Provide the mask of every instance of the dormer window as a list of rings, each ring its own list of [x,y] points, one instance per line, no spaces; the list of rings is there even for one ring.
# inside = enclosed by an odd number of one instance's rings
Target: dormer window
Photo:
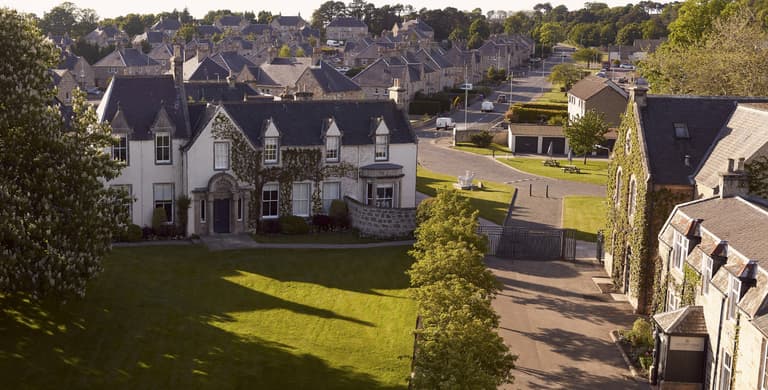
[[[688,245],[689,247],[688,239],[682,234],[675,230],[673,240],[672,266],[679,271],[683,271],[682,270],[683,263],[688,254]]]
[[[384,161],[388,160],[388,156],[389,136],[387,135],[376,135],[375,141],[375,161]]]
[[[690,138],[688,129],[686,123],[674,123],[675,138],[680,139],[686,139]]]
[[[155,133],[155,164],[171,164],[171,144],[170,133],[165,132]]]
[[[273,164],[278,162],[278,137],[266,137],[264,143],[264,162],[267,163]]]
[[[338,162],[340,153],[340,136],[326,136],[325,155],[326,161],[331,162]]]

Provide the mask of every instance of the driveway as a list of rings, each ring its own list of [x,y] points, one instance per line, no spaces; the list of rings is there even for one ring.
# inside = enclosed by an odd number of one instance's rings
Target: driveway
[[[602,294],[591,280],[593,276],[605,277],[602,269],[597,263],[589,261],[515,261],[488,257],[486,263],[503,285],[503,289],[493,302],[494,309],[501,317],[499,333],[513,352],[519,355],[514,371],[515,381],[513,385],[506,385],[501,389],[602,389],[648,389],[649,385],[632,379],[618,350],[609,337],[610,330],[630,327],[635,318],[629,305],[625,302],[613,301],[609,294]]]

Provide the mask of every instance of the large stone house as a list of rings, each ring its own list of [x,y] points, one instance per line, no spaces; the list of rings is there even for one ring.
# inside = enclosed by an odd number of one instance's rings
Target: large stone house
[[[396,23],[393,26],[391,31],[394,37],[399,37],[405,40],[413,40],[430,42],[434,40],[434,29],[420,19],[416,18],[417,19],[407,20],[400,24]]]
[[[662,263],[666,294],[662,312],[653,317],[658,333],[651,379],[661,389],[765,389],[768,384],[768,243],[768,202],[764,199],[745,196],[746,178],[740,166],[731,161],[720,169],[720,195],[693,201],[676,206],[658,235],[658,249]]]
[[[82,57],[78,56],[67,50],[62,51],[59,64],[57,64],[56,69],[65,69],[69,71],[75,79],[79,87],[84,90],[95,87],[95,74],[93,69],[89,63]]]
[[[140,49],[128,48],[119,48],[100,60],[92,66],[94,73],[96,86],[100,88],[106,88],[110,80],[116,75],[156,75],[164,73],[167,69],[145,54]]]
[[[150,225],[154,209],[164,209],[169,221],[178,222],[177,199],[182,195],[193,199],[188,214],[187,233],[199,235],[245,231],[258,220],[272,219],[284,215],[310,216],[327,211],[332,200],[344,198],[350,205],[352,225],[381,236],[407,234],[414,226],[412,217],[405,223],[399,219],[386,231],[381,230],[389,217],[366,223],[361,215],[413,215],[415,203],[416,157],[416,138],[402,110],[403,89],[392,87],[393,101],[305,101],[223,102],[217,105],[188,103],[183,91],[181,58],[173,60],[173,75],[145,76],[116,76],[105,93],[97,112],[99,120],[111,123],[116,140],[112,152],[113,157],[126,163],[120,176],[106,184],[126,189],[135,201],[129,206],[132,222],[141,226]],[[212,129],[226,127],[253,145],[260,166],[272,172],[286,170],[283,183],[270,176],[260,176],[258,189],[252,183],[239,181],[232,169],[232,138],[213,136]],[[319,153],[317,163],[324,167],[352,167],[325,175],[319,180],[301,173],[305,167],[296,156],[311,156]]]
[[[570,120],[574,120],[578,117],[583,117],[587,111],[592,110],[603,114],[605,120],[610,127],[616,127],[620,124],[622,116],[626,110],[627,106],[628,94],[624,89],[609,79],[590,75],[579,81],[567,92],[568,102],[568,115]]]
[[[655,312],[666,297],[657,294],[662,271],[661,259],[656,249],[655,239],[674,205],[696,199],[699,191],[703,194],[714,193],[705,191],[703,186],[711,185],[707,179],[697,185],[697,175],[709,177],[706,173],[707,159],[719,160],[711,154],[719,135],[729,131],[729,122],[737,108],[737,104],[763,102],[767,99],[722,97],[647,95],[647,88],[642,84],[631,89],[629,103],[624,119],[619,127],[609,171],[607,194],[608,205],[604,269],[614,278],[614,283],[626,293],[630,303],[639,312]],[[728,158],[747,157],[729,155]]]
[[[362,88],[364,95],[366,99],[375,99],[384,100],[389,99],[388,88],[393,84],[395,79],[398,79],[401,87],[405,89],[409,100],[413,98],[416,92],[424,90],[424,71],[423,64],[419,63],[409,63],[407,59],[401,56],[395,56],[391,57],[382,57],[353,77],[352,80]]]
[[[351,17],[336,17],[326,27],[326,38],[331,40],[344,41],[364,38],[368,36],[368,28],[367,24],[357,18]]]
[[[105,26],[100,26],[84,36],[83,39],[88,43],[103,48],[110,46],[117,46],[127,43],[129,38],[128,34],[113,25],[109,25]]]
[[[364,98],[363,93],[361,88],[349,78],[341,73],[328,63],[322,60],[306,68],[296,81],[294,90],[298,93],[312,93],[312,99],[329,100],[359,100]]]

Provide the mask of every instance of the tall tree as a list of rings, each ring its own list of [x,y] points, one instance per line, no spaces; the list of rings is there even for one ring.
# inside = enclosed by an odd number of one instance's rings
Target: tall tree
[[[127,222],[127,214],[119,191],[108,189],[102,184],[119,175],[119,164],[104,152],[113,142],[109,125],[97,123],[95,111],[86,103],[82,92],[75,92],[72,115],[66,124],[58,108],[53,105],[55,95],[48,72],[59,60],[58,50],[46,42],[31,20],[7,8],[0,8],[0,50],[6,57],[0,67],[0,88],[5,91],[0,98],[0,144],[6,152],[0,154],[0,219],[0,287],[2,292],[24,292],[34,296],[84,294],[87,281],[100,271],[102,258],[109,251],[111,238],[121,223]]]
[[[598,49],[594,48],[584,48],[578,50],[574,52],[572,56],[574,60],[587,63],[587,67],[589,68],[592,62],[599,62],[601,53]]]
[[[324,30],[330,21],[337,17],[347,15],[347,9],[345,4],[341,1],[336,1],[330,0],[321,4],[320,7],[313,12],[311,22],[311,27]]]
[[[564,129],[564,133],[572,150],[577,154],[584,154],[584,164],[586,164],[588,154],[592,152],[595,146],[598,145],[604,141],[604,136],[608,131],[608,124],[605,122],[603,114],[594,110],[587,110],[583,116],[578,116],[574,119],[569,121]]]
[[[568,63],[562,63],[552,67],[549,77],[549,81],[555,83],[562,84],[567,92],[576,82],[583,78],[582,73],[574,64]]]
[[[678,11],[676,19],[668,26],[669,32],[669,41],[674,44],[681,45],[691,45],[699,42],[711,27],[714,20],[718,18],[723,10],[726,6],[728,0],[686,0]]]
[[[82,9],[77,7],[74,3],[68,2],[64,2],[59,5],[54,7],[49,12],[45,12],[38,25],[44,33],[51,33],[57,35],[62,35],[66,33],[75,38],[85,35],[96,27],[98,22],[98,17],[93,9]]]
[[[639,39],[643,37],[643,32],[640,25],[636,23],[631,23],[622,27],[618,32],[616,36],[616,45],[632,45],[635,39]]]

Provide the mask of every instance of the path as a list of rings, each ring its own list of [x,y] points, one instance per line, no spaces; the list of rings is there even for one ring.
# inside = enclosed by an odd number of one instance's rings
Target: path
[[[273,249],[359,249],[374,248],[396,246],[408,246],[413,245],[414,240],[387,241],[367,243],[349,244],[330,244],[308,243],[288,243],[284,244],[274,243],[262,243],[255,241],[249,234],[214,234],[210,235],[201,236],[200,241],[207,246],[210,251],[216,251],[240,249],[264,249],[268,248]]]

